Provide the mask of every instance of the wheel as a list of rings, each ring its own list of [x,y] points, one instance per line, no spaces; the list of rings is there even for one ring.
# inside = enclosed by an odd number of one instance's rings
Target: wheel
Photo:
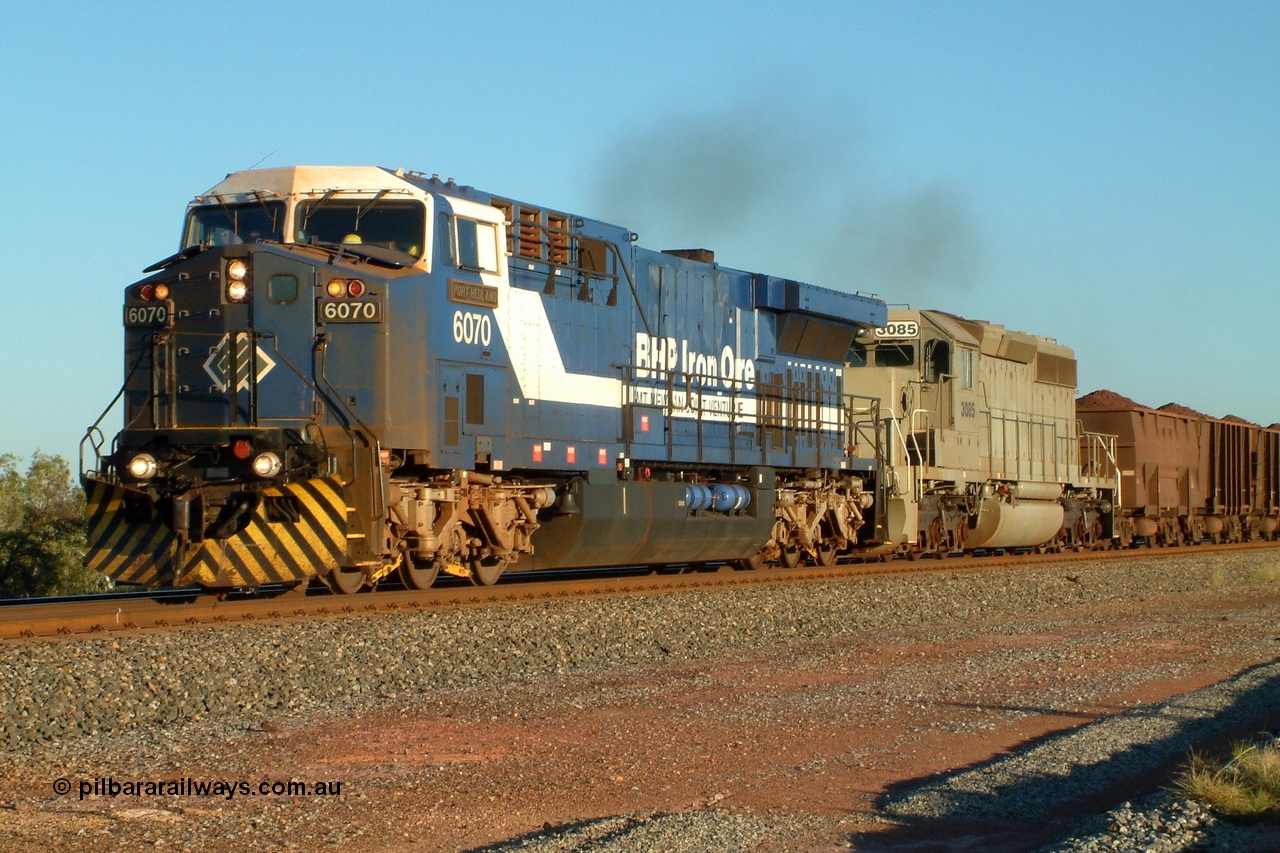
[[[815,553],[815,561],[818,566],[827,567],[836,565],[836,548],[823,542],[817,549]]]
[[[435,561],[416,560],[410,555],[406,553],[399,570],[400,577],[407,588],[422,590],[430,588],[438,577],[441,565]]]
[[[364,587],[366,580],[365,574],[358,568],[339,567],[335,568],[321,578],[333,592],[340,594],[353,594],[359,591]]]
[[[802,555],[799,549],[793,546],[788,547],[783,547],[780,552],[779,559],[783,567],[790,568],[795,568],[800,564]]]
[[[932,552],[939,559],[944,559],[948,556],[949,548],[947,532],[941,519],[935,519],[931,524],[927,533],[927,543],[924,547],[927,551]]]
[[[503,573],[507,565],[507,561],[491,557],[472,560],[470,567],[471,572],[470,577],[473,584],[479,586],[491,586],[495,584]]]

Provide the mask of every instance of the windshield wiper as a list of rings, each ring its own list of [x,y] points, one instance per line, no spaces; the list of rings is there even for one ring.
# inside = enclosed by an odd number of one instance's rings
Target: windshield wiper
[[[408,253],[393,249],[369,245],[357,244],[341,244],[316,239],[312,239],[304,245],[312,245],[331,249],[336,251],[335,260],[344,254],[362,258],[391,268],[400,269],[411,266],[416,262],[417,258]]]
[[[144,269],[142,273],[149,273],[161,270],[180,260],[185,260],[194,256],[204,251],[209,247],[199,244],[193,244],[184,248],[178,252],[155,263]]]

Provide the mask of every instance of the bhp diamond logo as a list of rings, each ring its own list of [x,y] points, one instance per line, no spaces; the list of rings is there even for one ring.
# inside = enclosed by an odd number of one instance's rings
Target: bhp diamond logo
[[[275,367],[275,362],[261,347],[254,344],[248,333],[236,333],[234,348],[231,334],[225,335],[204,363],[204,369],[213,380],[219,391],[226,392],[228,388],[230,371],[231,356],[230,352],[233,348],[235,352],[236,391],[246,390],[249,386],[251,374],[256,365],[255,381],[259,382]]]

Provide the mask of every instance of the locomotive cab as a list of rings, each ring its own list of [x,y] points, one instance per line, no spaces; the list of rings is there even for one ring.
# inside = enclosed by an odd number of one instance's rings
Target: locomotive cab
[[[430,196],[378,170],[342,170],[343,175],[296,168],[234,175],[188,205],[179,252],[146,270],[153,274],[125,289],[124,426],[109,453],[100,452],[97,470],[83,476],[90,513],[90,565],[125,583],[227,587],[300,582],[378,560],[366,543],[374,518],[353,516],[347,506],[381,490],[380,450],[373,436],[384,417],[385,373],[378,362],[391,281],[425,272],[430,267]],[[359,350],[371,358],[332,357]],[[343,189],[324,189],[329,177]]]

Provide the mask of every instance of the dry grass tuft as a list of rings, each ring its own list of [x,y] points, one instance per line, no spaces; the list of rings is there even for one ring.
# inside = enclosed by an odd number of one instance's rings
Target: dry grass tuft
[[[1280,562],[1276,562],[1260,567],[1254,572],[1253,579],[1257,581],[1280,581]]]
[[[1243,742],[1233,745],[1230,759],[1220,765],[1194,753],[1187,766],[1175,784],[1175,789],[1181,795],[1204,803],[1223,816],[1239,819],[1260,820],[1280,820],[1280,739],[1261,744]]]

